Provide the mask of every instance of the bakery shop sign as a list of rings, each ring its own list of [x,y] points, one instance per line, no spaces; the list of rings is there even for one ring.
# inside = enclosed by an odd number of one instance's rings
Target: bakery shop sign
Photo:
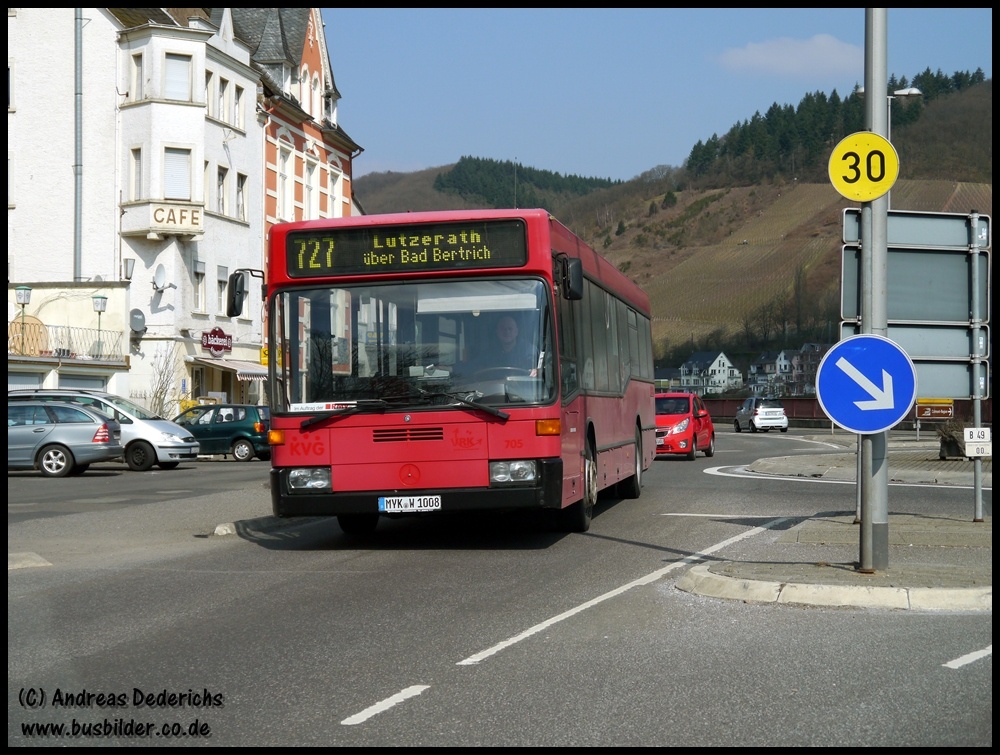
[[[222,329],[217,327],[208,332],[203,332],[201,338],[203,348],[208,350],[215,357],[222,357],[224,353],[232,351],[232,336],[225,333]]]

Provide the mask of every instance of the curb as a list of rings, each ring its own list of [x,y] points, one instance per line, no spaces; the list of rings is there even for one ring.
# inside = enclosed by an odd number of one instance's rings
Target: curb
[[[784,583],[734,578],[710,572],[710,564],[699,564],[688,570],[675,584],[678,589],[703,596],[757,602],[834,607],[887,608],[906,610],[934,611],[939,610],[992,612],[992,587],[947,589],[943,588],[910,588],[863,586],[841,586],[817,584]]]

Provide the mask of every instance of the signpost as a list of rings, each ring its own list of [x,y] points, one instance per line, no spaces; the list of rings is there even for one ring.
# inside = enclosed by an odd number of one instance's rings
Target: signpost
[[[872,434],[884,432],[896,425],[907,415],[915,401],[917,384],[915,368],[906,353],[894,342],[880,336],[865,334],[842,340],[826,353],[820,363],[817,373],[817,398],[822,408],[832,421],[844,429],[859,434]]]

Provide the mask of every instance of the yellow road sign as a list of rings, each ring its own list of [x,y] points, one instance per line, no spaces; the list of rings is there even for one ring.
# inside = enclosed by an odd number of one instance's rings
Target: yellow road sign
[[[866,131],[852,134],[844,138],[835,148],[830,158],[828,171],[832,184],[841,195],[848,199],[861,202],[872,201],[887,193],[895,183],[899,170],[898,155],[890,142],[880,135]]]

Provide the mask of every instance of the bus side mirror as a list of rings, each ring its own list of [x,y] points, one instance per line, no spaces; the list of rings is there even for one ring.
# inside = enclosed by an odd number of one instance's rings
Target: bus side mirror
[[[564,263],[564,267],[562,284],[563,292],[563,297],[569,300],[579,300],[583,298],[584,278],[583,274],[582,261],[576,258],[567,258]]]
[[[247,288],[245,275],[241,272],[234,272],[229,276],[227,294],[227,308],[226,313],[228,317],[236,317],[241,315],[243,311],[244,303],[247,293]]]

